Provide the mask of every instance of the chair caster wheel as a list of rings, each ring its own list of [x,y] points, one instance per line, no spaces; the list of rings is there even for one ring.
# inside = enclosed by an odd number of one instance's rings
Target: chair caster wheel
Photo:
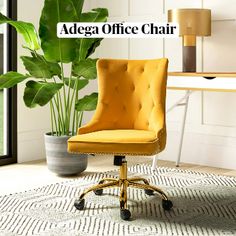
[[[131,216],[131,214],[129,210],[127,209],[121,209],[120,211],[120,215],[121,219],[125,220],[129,220]]]
[[[103,194],[103,189],[98,189],[94,191],[95,194],[100,196],[101,195]]]
[[[173,203],[169,200],[162,200],[162,206],[164,210],[171,210],[172,206],[173,208]]]
[[[74,205],[75,206],[77,210],[83,210],[84,209],[85,201],[86,200],[82,199],[80,200],[75,200]]]
[[[150,195],[148,196],[154,195],[154,191],[153,190],[145,189],[145,194]]]

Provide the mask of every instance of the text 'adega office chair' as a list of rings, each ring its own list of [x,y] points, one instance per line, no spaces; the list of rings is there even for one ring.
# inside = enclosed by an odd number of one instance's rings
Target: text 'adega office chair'
[[[165,113],[165,105],[167,74],[168,60],[164,58],[155,60],[126,60],[100,59],[97,63],[99,90],[98,102],[96,110],[92,119],[89,123],[78,130],[78,134],[68,140],[68,151],[74,153],[105,154],[114,154],[114,165],[120,166],[120,174],[119,179],[107,178],[102,179],[97,185],[85,190],[75,202],[75,207],[79,210],[83,210],[85,203],[84,196],[92,191],[97,195],[102,195],[103,189],[113,187],[120,187],[120,214],[122,219],[127,220],[130,218],[131,214],[127,207],[127,187],[133,187],[143,189],[147,195],[151,195],[155,192],[159,193],[162,198],[162,205],[165,210],[170,210],[172,207],[172,203],[161,189],[151,185],[146,179],[137,177],[127,178],[127,163],[124,155],[153,155],[160,152],[165,148],[166,140]]]

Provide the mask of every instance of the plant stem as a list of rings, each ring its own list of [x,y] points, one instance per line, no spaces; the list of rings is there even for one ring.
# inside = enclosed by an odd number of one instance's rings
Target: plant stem
[[[79,114],[81,113],[77,112],[76,115],[76,132],[78,129],[78,124],[79,120],[78,122]]]
[[[81,112],[77,112],[76,115],[76,130],[78,130],[79,124],[79,116],[81,116]]]
[[[61,95],[59,90],[56,94],[56,98],[55,102],[57,109],[58,117],[60,124],[59,131],[60,135],[64,133],[65,133],[64,117],[62,104],[61,103]],[[55,77],[53,77],[54,83],[57,83]]]
[[[78,118],[78,112],[76,112],[76,132],[78,129],[78,124],[79,126],[78,121],[79,123]],[[76,91],[75,101],[77,101],[79,96],[78,89]]]
[[[76,105],[75,92],[78,88],[77,89],[78,85],[77,85],[78,83],[76,79],[76,82],[74,84],[73,91],[70,102],[69,107],[69,112],[71,116],[72,114],[73,118],[71,119],[73,119],[72,124],[72,128],[71,126],[72,130],[72,134],[74,135],[74,131],[75,129],[74,125],[74,121],[75,105]],[[74,105],[74,109],[72,112],[72,105]]]
[[[53,101],[50,101],[52,105],[52,110],[53,118],[56,130],[56,136],[58,136],[58,129],[56,115],[54,107]]]
[[[78,87],[79,83],[78,78],[75,83],[75,87],[76,85],[74,92],[76,91],[75,96],[72,102],[74,102],[73,118],[72,127],[72,132],[74,136],[75,132],[77,132],[77,128],[76,130],[77,125],[75,124],[76,116],[76,115],[78,112],[75,108],[76,103],[78,99]],[[72,103],[71,104],[72,106]]]
[[[53,118],[52,104],[52,101],[50,101],[50,113],[51,127],[51,135],[53,136],[54,135],[54,131]]]
[[[62,126],[62,133],[65,134],[66,133],[65,128],[65,124],[64,113],[63,108],[61,95],[61,91],[58,91],[58,95],[57,93],[59,102],[59,107],[61,111]]]
[[[70,120],[71,114],[70,106],[71,94],[70,96],[71,86],[72,72],[71,73],[69,79],[68,83],[68,87],[67,102],[67,112],[68,120],[67,129],[68,133],[70,131],[70,127],[71,119]],[[71,71],[72,71],[72,65],[71,67]]]
[[[67,114],[66,99],[65,84],[66,86],[65,82],[64,71],[62,60],[62,54],[61,50],[59,50],[60,58],[61,71],[61,75],[63,83],[63,89],[64,105],[65,118],[64,121],[64,127],[66,127],[67,121],[68,117],[67,119]],[[60,7],[59,0],[57,0],[57,11],[58,13],[60,12],[59,5]],[[59,45],[59,49],[61,49],[61,40],[59,37],[58,41]],[[57,17],[58,22],[60,22],[61,18],[60,20],[60,14],[58,14]],[[64,133],[69,135],[69,133],[66,132]]]
[[[82,111],[81,110],[78,122],[78,125],[79,123],[78,127],[81,127],[82,123],[83,117],[84,112]]]
[[[75,133],[75,114],[76,110],[74,109],[73,115],[72,128],[72,135],[76,134]]]
[[[59,137],[62,133],[62,130],[63,124],[61,119],[60,110],[59,104],[57,100],[56,99],[55,97],[53,100],[55,104],[57,112],[58,124],[58,131]]]
[[[64,118],[65,133],[67,135],[69,135],[69,132],[67,128],[68,126],[68,120],[67,105],[66,96],[65,85],[66,87],[64,73],[63,63],[61,62],[60,61],[61,66],[61,70],[63,85],[63,91],[64,105],[65,119]]]
[[[78,126],[79,128],[78,122],[79,124],[79,118],[81,115],[81,110],[79,113],[78,111],[75,115],[75,128],[78,132]]]
[[[59,104],[58,100],[56,101],[55,97],[54,99],[50,101],[50,117],[51,121],[52,135],[54,135],[54,127],[53,122],[54,120],[56,131],[56,135],[61,134],[61,129],[63,125],[62,122],[60,115]],[[34,55],[40,60],[43,61],[47,66],[47,63],[44,57],[40,57],[36,51],[34,49],[33,51]],[[57,109],[57,112],[58,116],[56,117],[53,101],[54,101]],[[45,83],[47,83],[46,77],[44,74],[43,78]],[[53,77],[54,83],[56,83],[54,76]],[[57,124],[57,117],[58,119],[58,127]],[[58,92],[57,95],[58,97]]]

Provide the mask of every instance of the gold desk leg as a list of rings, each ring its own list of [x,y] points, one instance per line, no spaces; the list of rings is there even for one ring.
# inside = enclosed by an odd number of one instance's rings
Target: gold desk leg
[[[149,185],[137,183],[129,181],[129,185],[134,187],[137,188],[147,190],[152,190],[157,192],[161,195],[162,199],[167,200],[168,200],[168,198],[166,194],[160,189],[154,186],[147,184]]]
[[[138,177],[134,177],[132,178],[128,178],[128,181],[134,182],[139,181],[143,181],[145,185],[146,184],[149,185],[149,181],[147,179]]]
[[[80,195],[79,200],[83,199],[85,195],[92,191],[99,190],[97,189],[102,189],[112,187],[119,187],[119,180],[117,180],[112,182],[101,184],[99,184],[91,187],[87,189]]]
[[[113,182],[118,181],[118,179],[112,178],[104,178],[100,180],[99,183],[99,184],[103,184],[105,182]]]

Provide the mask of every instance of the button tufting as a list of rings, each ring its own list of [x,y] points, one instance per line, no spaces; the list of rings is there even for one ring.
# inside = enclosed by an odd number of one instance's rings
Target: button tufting
[[[139,110],[143,109],[142,108],[142,104],[140,102],[139,106]]]
[[[133,83],[131,86],[131,91],[135,91],[135,87]]]
[[[127,110],[125,105],[123,105],[123,110],[126,111]]]
[[[119,85],[115,86],[115,91],[118,92],[119,88],[118,90],[118,86]]]
[[[104,101],[102,101],[102,103],[104,106],[108,106],[108,103]]]

